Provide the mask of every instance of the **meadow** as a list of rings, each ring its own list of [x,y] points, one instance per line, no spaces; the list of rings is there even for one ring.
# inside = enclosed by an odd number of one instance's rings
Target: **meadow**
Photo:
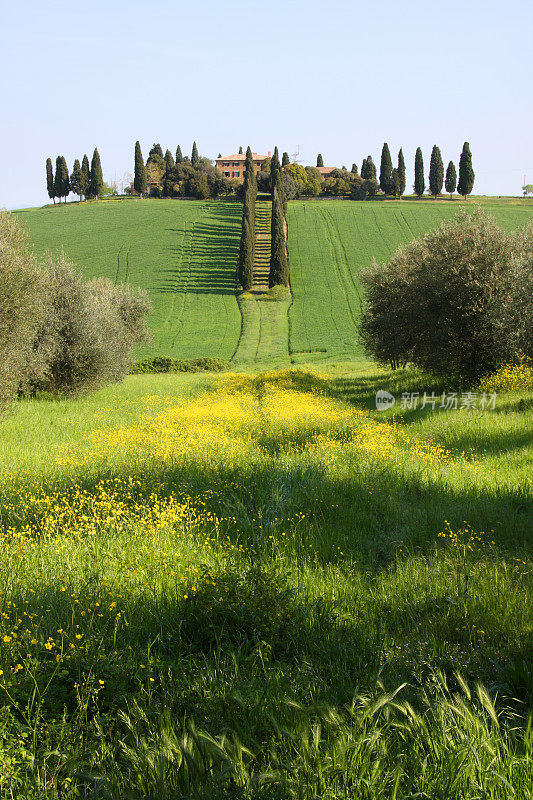
[[[125,281],[146,288],[154,307],[149,323],[153,339],[138,352],[139,357],[153,355],[180,358],[216,357],[252,368],[359,358],[363,356],[356,329],[362,296],[357,274],[375,258],[379,261],[388,259],[398,246],[426,233],[463,208],[482,204],[505,229],[523,226],[533,218],[533,200],[497,198],[450,202],[446,200],[353,202],[346,200],[292,201],[288,206],[289,247],[292,299],[281,303],[244,301],[236,298],[235,270],[240,232],[241,204],[232,201],[122,200],[63,205],[19,212],[38,255],[62,247],[87,278],[103,274],[118,282]]]
[[[138,352],[138,356],[163,355],[181,358],[193,358],[206,355],[228,360],[234,353],[240,336],[241,318],[235,299],[235,267],[240,235],[240,204],[228,202],[174,201],[140,201],[135,199],[61,205],[18,212],[28,232],[36,255],[63,250],[86,278],[104,275],[117,282],[128,282],[147,291],[153,306],[149,321],[152,340]]]
[[[0,785],[5,798],[249,798],[275,800],[294,798],[359,799],[432,797],[442,800],[530,798],[533,781],[533,731],[529,714],[533,700],[533,605],[531,472],[533,392],[511,382],[492,410],[411,408],[400,402],[401,393],[454,391],[412,371],[389,372],[364,361],[326,367],[223,375],[135,375],[88,398],[23,400],[1,424],[0,483],[3,534],[0,552]],[[375,392],[382,387],[399,399],[388,412],[375,411]]]
[[[398,247],[434,229],[457,213],[460,208],[471,208],[478,204],[493,216],[502,228],[511,229],[524,226],[533,220],[533,202],[508,198],[479,198],[465,202],[404,199],[400,201],[374,202],[354,202],[333,199],[319,202],[302,200],[289,203],[287,215],[289,234],[288,240],[293,301],[289,314],[291,360],[295,364],[364,356],[356,333],[363,295],[358,276],[361,269],[371,265],[373,257],[379,262],[386,262]]]

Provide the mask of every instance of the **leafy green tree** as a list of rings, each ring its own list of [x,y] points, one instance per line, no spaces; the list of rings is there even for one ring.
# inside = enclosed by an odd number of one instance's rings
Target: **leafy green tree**
[[[282,158],[282,167],[284,167],[290,164],[290,160],[289,156],[287,152],[284,152]]]
[[[103,177],[101,163],[99,153],[97,148],[95,148],[91,162],[90,178],[89,194],[97,200],[103,185]]]
[[[137,141],[135,145],[134,168],[134,188],[141,198],[146,191],[147,187],[146,174],[146,170],[139,141]]]
[[[405,191],[406,185],[406,170],[405,161],[402,148],[400,148],[398,155],[398,165],[397,169],[400,181],[399,194],[398,196],[401,198]]]
[[[453,161],[450,161],[447,167],[445,181],[445,187],[446,191],[450,194],[450,199],[452,199],[453,194],[456,190],[457,182],[456,170]]]
[[[416,195],[420,197],[424,194],[425,186],[424,172],[423,155],[420,147],[418,147],[415,154],[415,175],[414,190]]]
[[[381,158],[379,182],[380,187],[385,195],[392,193],[391,176],[393,167],[389,148],[387,143],[384,143],[382,150]]]
[[[196,168],[199,164],[199,156],[197,146],[195,140],[193,143],[191,157],[191,163],[194,168]]]
[[[82,159],[81,172],[81,179],[80,186],[82,193],[83,197],[86,198],[89,190],[90,182],[90,172],[88,156],[85,153]]]
[[[182,163],[183,162],[183,158],[182,151],[180,145],[178,145],[176,150],[175,163],[176,164]]]
[[[395,197],[400,197],[400,184],[401,186],[399,171],[394,167],[391,174],[391,181],[390,183],[391,193]]]
[[[431,154],[429,176],[429,186],[431,195],[435,198],[441,193],[443,185],[444,173],[443,163],[440,148],[436,145],[434,145]]]
[[[73,193],[77,194],[80,200],[83,193],[81,187],[81,168],[79,160],[75,159],[72,172],[70,178],[70,189]]]
[[[322,191],[323,185],[322,176],[316,167],[307,166],[309,167],[305,167],[306,177],[306,181],[302,192],[307,196],[318,196]]]
[[[513,295],[513,287],[520,287],[518,295],[525,300],[518,317],[533,320],[533,292],[524,298],[524,287],[533,285],[533,232],[530,228],[513,235],[500,230],[494,220],[481,211],[463,212],[430,233],[398,249],[387,265],[375,266],[360,273],[367,300],[361,320],[360,332],[367,352],[382,362],[411,363],[425,371],[460,378],[471,383],[531,350],[532,337],[520,324],[514,309],[520,297]],[[533,329],[531,322],[526,328]]]
[[[316,166],[319,167],[324,167],[324,163],[323,159],[322,154],[318,154],[317,159]]]
[[[54,185],[55,194],[59,198],[64,197],[66,203],[66,198],[70,190],[70,182],[68,169],[65,158],[59,155],[56,159],[56,165]]]
[[[471,193],[474,185],[475,174],[473,170],[471,153],[469,143],[465,141],[459,162],[459,175],[457,187],[458,193],[464,196],[465,200],[467,199],[467,195]]]
[[[372,158],[369,154],[363,161],[361,169],[361,177],[364,180],[376,180],[376,168]]]
[[[523,192],[523,196],[525,197],[529,194],[533,194],[533,184],[525,184],[525,185],[521,187]]]
[[[53,200],[55,205],[55,187],[52,163],[51,159],[47,157],[46,164],[46,173],[47,191],[49,198]]]

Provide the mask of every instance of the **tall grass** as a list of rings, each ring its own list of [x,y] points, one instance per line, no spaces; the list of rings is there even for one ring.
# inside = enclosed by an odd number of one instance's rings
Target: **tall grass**
[[[368,366],[355,373],[339,367],[326,374],[301,371],[227,376],[136,376],[91,398],[69,401],[27,400],[2,424],[2,534],[0,557],[0,656],[2,707],[0,785],[6,797],[259,798],[529,798],[532,776],[530,707],[533,700],[530,441],[531,397],[522,391],[500,398],[495,411],[480,413],[398,409],[382,414],[371,409],[377,388],[432,390],[414,373],[390,374]]]

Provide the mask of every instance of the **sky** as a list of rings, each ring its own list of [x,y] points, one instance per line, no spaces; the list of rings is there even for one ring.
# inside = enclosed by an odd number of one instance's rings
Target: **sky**
[[[533,3],[529,0],[442,0],[384,0],[361,3],[356,0],[272,0],[268,3],[204,0],[105,0],[79,1],[2,0],[0,35],[0,207],[19,208],[46,204],[45,158],[64,155],[71,170],[74,160],[99,148],[105,180],[121,184],[132,171],[135,140],[139,139],[145,159],[154,141],[175,153],[177,144],[188,154],[195,139],[201,154],[211,158],[236,152],[241,145],[265,154],[275,146],[297,156],[299,163],[314,165],[320,151],[326,166],[358,165],[370,153],[379,166],[382,144],[388,142],[394,162],[401,146],[407,162],[407,190],[412,186],[415,149],[422,148],[427,176],[432,145],[440,146],[445,166],[452,159],[457,166],[464,140],[470,143],[476,177],[474,194],[519,195],[524,182],[533,184],[533,70],[532,65]]]

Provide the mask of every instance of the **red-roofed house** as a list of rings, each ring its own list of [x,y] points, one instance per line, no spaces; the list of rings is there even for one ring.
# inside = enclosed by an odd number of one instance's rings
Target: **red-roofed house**
[[[242,184],[244,180],[246,154],[235,154],[215,159],[217,169],[227,178],[236,180]],[[255,174],[261,171],[262,165],[266,159],[271,157],[271,152],[269,151],[268,156],[260,155],[256,153],[252,153]]]
[[[318,170],[321,175],[322,179],[324,180],[337,168],[333,167],[317,167],[316,169]]]

